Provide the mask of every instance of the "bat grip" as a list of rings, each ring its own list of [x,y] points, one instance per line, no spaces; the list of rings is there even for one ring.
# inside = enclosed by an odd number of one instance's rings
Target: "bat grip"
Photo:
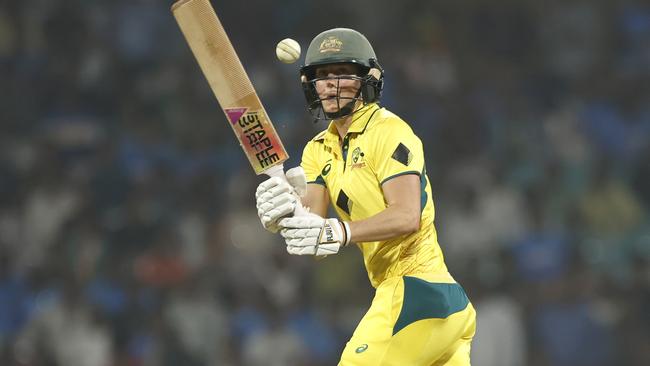
[[[284,173],[284,168],[283,164],[279,164],[271,167],[262,172],[270,177],[279,177],[285,180],[286,182],[286,177]]]
[[[263,172],[270,177],[278,177],[288,182],[289,183],[286,177],[284,172],[284,168],[283,164],[279,164],[272,167]],[[299,200],[294,211],[294,216],[304,216],[309,213],[308,209],[304,207]]]

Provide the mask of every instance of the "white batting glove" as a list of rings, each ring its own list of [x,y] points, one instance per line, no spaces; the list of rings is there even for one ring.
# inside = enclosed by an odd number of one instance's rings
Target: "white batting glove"
[[[279,221],[280,231],[281,235],[285,238],[288,254],[299,255],[314,255],[318,256],[336,254],[342,246],[349,244],[351,235],[349,224],[338,219],[334,218],[325,219],[315,214],[311,214],[303,216],[298,216],[285,218]]]
[[[259,184],[256,191],[256,205],[259,218],[265,229],[274,233],[279,232],[278,221],[282,218],[294,214],[297,207],[301,205],[300,200],[300,195],[304,195],[306,188],[306,181],[304,172],[301,167],[297,167],[291,169],[286,172],[286,176],[289,183],[283,179],[278,177],[272,177]]]
[[[294,188],[295,193],[300,197],[304,197],[306,193],[307,185],[305,173],[302,167],[298,166],[290,169],[285,172],[285,176],[290,185]]]

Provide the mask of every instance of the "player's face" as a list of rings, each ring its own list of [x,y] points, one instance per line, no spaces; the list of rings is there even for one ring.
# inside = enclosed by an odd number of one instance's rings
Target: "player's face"
[[[321,100],[323,110],[327,113],[334,113],[354,99],[360,87],[361,83],[359,79],[351,79],[351,77],[357,77],[358,69],[355,65],[349,64],[334,64],[318,67],[315,71],[315,77],[322,80],[316,81],[316,90]]]

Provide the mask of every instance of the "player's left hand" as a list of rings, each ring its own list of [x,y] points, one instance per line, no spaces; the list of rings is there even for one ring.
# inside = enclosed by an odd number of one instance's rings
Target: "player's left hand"
[[[314,255],[319,256],[332,254],[336,254],[342,246],[349,244],[351,235],[349,224],[338,219],[334,218],[325,219],[315,214],[309,214],[305,216],[298,216],[283,218],[279,223],[281,235],[285,238],[288,254],[299,255]]]
[[[278,221],[283,217],[295,214],[301,214],[306,211],[301,205],[300,198],[304,196],[306,192],[306,180],[304,170],[300,166],[287,170],[285,175],[286,180],[279,177],[272,177],[259,184],[256,191],[256,205],[259,218],[264,228],[271,232],[275,233],[279,230]]]

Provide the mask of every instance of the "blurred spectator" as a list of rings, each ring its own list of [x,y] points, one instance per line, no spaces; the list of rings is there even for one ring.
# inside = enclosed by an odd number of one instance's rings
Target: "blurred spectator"
[[[254,333],[243,345],[243,365],[248,366],[260,366],[309,365],[310,363],[306,350],[306,346],[298,334],[287,326],[281,313],[269,315],[269,327],[262,331]]]
[[[53,362],[58,365],[85,366],[112,366],[112,343],[108,327],[101,315],[89,304],[85,301],[77,284],[73,282],[65,282],[61,299],[45,307],[35,315],[22,331],[17,340],[16,351],[18,363],[35,364]]]
[[[28,285],[25,279],[21,276],[12,273],[9,255],[0,249],[0,355],[9,351],[4,349],[10,344],[10,340],[14,338],[16,334],[24,325],[27,316],[23,302],[25,300],[28,290]]]
[[[36,266],[40,265],[49,249],[54,243],[63,225],[81,204],[81,191],[74,186],[69,177],[59,175],[59,171],[66,171],[62,161],[57,158],[57,150],[44,149],[41,153],[40,162],[35,168],[35,174],[29,194],[24,201],[22,229],[24,230],[22,246],[17,260],[20,266]]]
[[[580,211],[584,227],[588,232],[599,236],[625,233],[640,224],[644,214],[643,209],[639,204],[638,200],[627,184],[613,174],[609,167],[601,162],[596,168],[590,184],[580,202]]]
[[[227,322],[224,308],[215,298],[209,282],[201,278],[195,278],[185,282],[182,288],[172,297],[166,306],[165,313],[166,320],[170,325],[171,330],[175,332],[182,346],[189,354],[193,355],[199,364],[212,365],[224,364],[225,360],[228,332]]]
[[[533,340],[543,351],[548,360],[549,364],[561,366],[568,365],[588,365],[592,366],[617,364],[613,330],[607,319],[600,313],[596,296],[597,280],[593,274],[588,272],[578,263],[573,263],[573,271],[562,282],[556,281],[548,285],[543,297],[537,297],[537,303],[532,314],[532,322]]]
[[[475,263],[480,268],[485,268],[476,272],[481,278],[480,282],[481,286],[472,288],[473,298],[477,311],[477,329],[471,350],[472,364],[479,366],[512,366],[526,364],[528,348],[525,325],[524,308],[512,295],[514,290],[513,285],[515,276],[508,252],[504,250],[499,255],[491,259],[481,259],[481,263]]]

